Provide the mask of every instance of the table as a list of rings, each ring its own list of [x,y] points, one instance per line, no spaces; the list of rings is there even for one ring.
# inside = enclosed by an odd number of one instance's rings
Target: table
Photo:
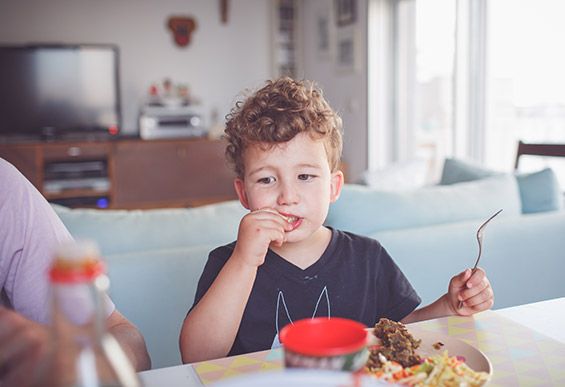
[[[565,385],[565,307],[565,297],[493,311],[487,311],[471,317],[447,317],[408,325],[424,330],[458,338],[471,344],[483,351],[492,362],[494,373],[489,386],[550,385]],[[142,372],[139,374],[146,387],[169,386],[200,386],[207,385],[226,378],[250,372],[259,372],[282,369],[282,349],[276,349],[220,359]]]

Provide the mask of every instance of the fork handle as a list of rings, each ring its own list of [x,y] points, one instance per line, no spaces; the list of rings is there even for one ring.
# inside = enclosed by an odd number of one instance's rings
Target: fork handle
[[[461,301],[459,301],[457,307],[458,310],[462,308],[463,306],[463,302]],[[477,266],[476,263],[472,270],[472,275],[476,270]]]

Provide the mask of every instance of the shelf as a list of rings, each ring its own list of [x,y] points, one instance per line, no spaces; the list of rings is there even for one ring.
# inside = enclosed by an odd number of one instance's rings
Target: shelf
[[[233,186],[234,175],[225,162],[225,140],[213,140],[202,138],[178,138],[157,140],[125,139],[102,142],[76,142],[50,143],[40,142],[21,144],[0,144],[0,156],[15,165],[49,201],[71,207],[124,209],[194,207],[237,198]]]
[[[63,199],[77,197],[91,197],[104,196],[108,196],[112,193],[108,190],[103,190],[79,189],[69,189],[56,193],[44,193],[45,199],[50,200]]]
[[[230,200],[234,200],[237,198],[233,195],[223,195],[219,196],[212,196],[200,199],[190,199],[190,198],[178,200],[169,200],[146,202],[129,202],[118,207],[122,209],[142,209],[165,208],[177,208],[198,207],[202,206]]]

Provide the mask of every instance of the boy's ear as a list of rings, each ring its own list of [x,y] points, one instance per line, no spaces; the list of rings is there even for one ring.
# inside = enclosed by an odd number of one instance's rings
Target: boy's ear
[[[339,198],[344,182],[344,177],[343,172],[338,170],[338,171],[332,173],[331,176],[331,182],[330,203],[336,202],[335,201]]]
[[[234,181],[234,187],[240,202],[243,206],[245,208],[249,210],[250,209],[249,207],[247,195],[245,190],[244,181],[240,178],[235,178]]]

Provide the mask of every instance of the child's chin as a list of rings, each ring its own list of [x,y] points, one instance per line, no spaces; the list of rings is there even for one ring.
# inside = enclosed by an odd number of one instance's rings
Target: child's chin
[[[304,228],[300,227],[292,231],[286,233],[286,241],[290,243],[303,242],[307,240],[314,235],[312,233]]]
[[[305,240],[303,239],[307,239],[299,232],[296,232],[299,230],[292,230],[294,231],[287,232],[286,235],[286,242],[289,243],[299,242]]]

